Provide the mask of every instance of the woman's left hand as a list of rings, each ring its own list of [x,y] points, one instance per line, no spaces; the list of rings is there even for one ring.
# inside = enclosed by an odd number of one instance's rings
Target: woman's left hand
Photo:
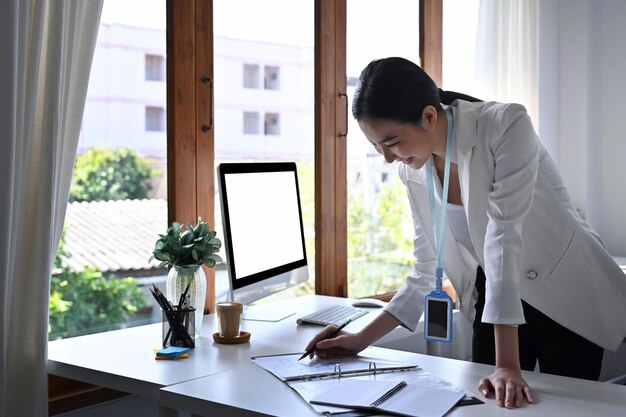
[[[500,407],[513,408],[521,407],[524,397],[531,405],[534,401],[532,392],[529,386],[523,378],[519,369],[509,368],[497,367],[494,373],[487,377],[481,379],[479,385],[479,391],[487,398],[492,391],[495,392],[495,397],[497,402]]]

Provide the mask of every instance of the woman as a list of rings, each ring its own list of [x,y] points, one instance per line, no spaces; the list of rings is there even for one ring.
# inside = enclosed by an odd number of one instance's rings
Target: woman
[[[366,137],[388,162],[399,161],[399,175],[406,187],[413,215],[415,264],[405,283],[379,317],[359,333],[326,339],[334,328],[327,327],[308,344],[307,350],[317,343],[317,356],[359,352],[398,325],[414,330],[423,311],[425,294],[434,288],[436,250],[426,171],[431,168],[437,193],[436,208],[441,211],[442,182],[449,182],[448,211],[442,267],[458,295],[458,308],[473,322],[472,361],[496,365],[494,372],[480,381],[478,390],[486,397],[492,390],[499,405],[507,408],[520,407],[524,398],[532,404],[533,395],[520,370],[533,370],[537,361],[541,372],[598,380],[604,349],[616,350],[626,335],[626,277],[603,247],[599,237],[579,215],[571,203],[555,165],[537,138],[524,107],[516,104],[484,103],[463,95],[442,92],[420,67],[402,58],[389,58],[371,62],[362,72],[354,99],[352,111]],[[451,145],[449,178],[443,178],[448,131]]]

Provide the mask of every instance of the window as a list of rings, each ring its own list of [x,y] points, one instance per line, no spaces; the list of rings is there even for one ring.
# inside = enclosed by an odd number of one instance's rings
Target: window
[[[150,81],[165,81],[166,77],[165,76],[165,59],[163,56],[151,55],[145,54],[145,80]]]
[[[264,88],[268,90],[279,90],[280,86],[279,73],[280,70],[279,67],[273,66],[265,66]]]
[[[258,112],[244,112],[243,126],[244,134],[260,134],[260,116]]]
[[[244,88],[257,89],[260,87],[260,82],[259,84],[260,76],[260,66],[253,64],[244,64],[243,69],[243,82]]]
[[[314,26],[315,4],[313,0],[286,1],[282,0],[229,0],[225,1],[213,1],[214,35],[215,107],[214,157],[215,165],[224,162],[296,161],[297,165],[306,241],[306,251],[310,278],[308,283],[277,294],[273,299],[313,293],[315,262],[315,200],[314,139],[315,101]],[[226,268],[223,263],[215,270],[215,301],[225,299],[228,285]],[[218,195],[214,200],[215,225],[218,235],[222,235],[221,214]],[[291,138],[277,144],[279,137]],[[213,188],[219,192],[217,185]]]
[[[410,212],[405,192],[397,174],[397,165],[386,163],[364,136],[350,113],[347,146],[348,276],[348,295],[356,298],[396,291],[402,283],[414,260],[412,249],[412,225]],[[347,0],[347,30],[346,55],[348,107],[350,110],[358,76],[368,63],[381,57],[400,56],[419,64],[419,2],[403,0],[394,2],[394,7],[389,7],[376,0]],[[394,25],[381,32],[370,30],[382,21],[393,21]],[[355,183],[354,178],[362,179]]]
[[[153,107],[147,106],[145,110],[145,131],[165,131],[166,117],[165,109],[161,107]]]
[[[266,135],[280,135],[280,115],[277,113],[265,113],[264,134]]]

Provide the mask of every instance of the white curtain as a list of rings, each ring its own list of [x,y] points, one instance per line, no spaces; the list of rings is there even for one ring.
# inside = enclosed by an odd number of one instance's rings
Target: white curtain
[[[538,126],[538,32],[539,28],[538,15],[538,0],[480,0],[476,46],[475,77],[479,97],[490,101],[513,102],[525,105],[535,125]]]
[[[90,71],[103,0],[2,0],[0,7],[0,55],[4,58],[0,70],[0,79],[3,85],[0,97],[0,137],[2,141],[0,156],[0,182],[2,193],[0,209],[0,416],[46,416],[48,412],[47,368],[47,347],[48,311],[51,269],[62,229]]]

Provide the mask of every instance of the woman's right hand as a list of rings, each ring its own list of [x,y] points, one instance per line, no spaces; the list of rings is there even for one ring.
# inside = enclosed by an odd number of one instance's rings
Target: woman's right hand
[[[328,326],[316,335],[306,346],[305,351],[308,351],[316,345],[316,351],[308,356],[311,358],[315,355],[322,358],[334,355],[353,355],[358,353],[392,330],[400,324],[400,321],[390,314],[384,311],[358,333],[350,334],[339,334],[338,336],[328,339],[337,329],[335,326]]]
[[[361,351],[367,347],[367,344],[362,341],[359,333],[353,334],[341,334],[331,339],[327,338],[338,328],[334,326],[329,325],[320,332],[309,342],[305,348],[305,352],[316,346],[315,351],[309,357],[311,358],[316,355],[321,358],[338,355],[353,355]]]

